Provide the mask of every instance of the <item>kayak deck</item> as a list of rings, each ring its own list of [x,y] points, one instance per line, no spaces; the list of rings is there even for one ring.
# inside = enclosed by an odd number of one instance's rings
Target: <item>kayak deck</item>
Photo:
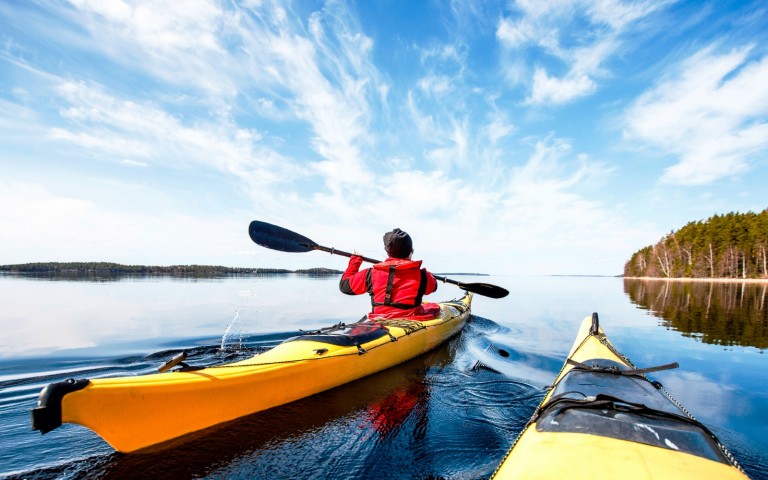
[[[494,474],[493,478],[583,479],[604,478],[639,479],[743,479],[747,478],[727,451],[707,427],[696,420],[657,382],[649,381],[645,373],[676,367],[677,363],[648,369],[638,369],[610,343],[599,325],[597,314],[584,320],[566,361],[550,390]]]
[[[460,331],[469,317],[472,295],[468,293],[461,299],[440,303],[440,313],[435,319],[420,321],[401,319],[366,321],[344,326],[340,333],[321,331],[292,338],[265,352],[239,362],[203,368],[183,366],[175,371],[139,376],[93,379],[69,380],[48,385],[40,394],[37,407],[32,412],[32,428],[46,433],[65,423],[80,424],[94,431],[115,449],[122,452],[134,452],[227,421],[294,401],[364,377],[404,362],[435,348]]]

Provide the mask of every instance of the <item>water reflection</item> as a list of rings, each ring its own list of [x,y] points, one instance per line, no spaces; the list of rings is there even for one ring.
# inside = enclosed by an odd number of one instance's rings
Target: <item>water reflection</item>
[[[320,280],[316,277],[291,274],[279,276],[228,277],[224,279],[204,279],[149,277],[126,277],[118,281],[54,281],[15,275],[0,275],[0,345],[0,359],[59,355],[96,356],[134,353],[138,354],[165,348],[168,341],[207,338],[212,343],[238,343],[242,335],[276,333],[330,325],[357,319],[369,308],[364,297],[351,299],[338,293],[337,279],[332,277]],[[229,330],[236,338],[222,338],[227,326],[234,322],[234,314],[238,315],[237,323]]]
[[[161,272],[139,273],[129,273],[118,271],[101,270],[95,271],[62,270],[50,272],[16,272],[10,273],[0,271],[0,277],[11,279],[46,281],[54,282],[58,281],[73,282],[98,282],[143,281],[184,281],[188,282],[233,279],[264,279],[297,277],[322,280],[339,276],[337,272],[295,271],[260,272],[242,273],[211,273],[201,272],[173,273]]]
[[[538,405],[571,346],[581,319],[597,310],[612,341],[640,367],[678,361],[682,368],[654,374],[694,415],[713,429],[755,480],[768,480],[768,390],[767,358],[759,349],[734,346],[766,343],[728,337],[715,344],[683,338],[672,320],[658,320],[671,328],[660,328],[648,315],[648,308],[663,319],[682,316],[664,314],[673,304],[677,312],[700,308],[707,311],[708,283],[687,290],[681,285],[638,285],[613,277],[509,277],[465,279],[502,285],[513,293],[501,301],[476,295],[473,301],[473,318],[458,337],[432,354],[325,393],[195,434],[176,445],[137,456],[117,454],[92,431],[68,424],[43,437],[29,428],[29,414],[43,385],[70,377],[142,375],[151,372],[182,349],[189,352],[192,366],[229,361],[276,344],[300,331],[356,320],[371,307],[367,296],[349,297],[338,293],[338,278],[291,275],[217,279],[133,278],[115,282],[41,281],[0,274],[0,441],[0,478],[360,478],[375,472],[378,478],[488,478]],[[762,285],[748,285],[748,291],[727,298],[714,285],[708,317],[733,322],[742,330],[766,324]],[[461,293],[451,285],[442,285],[432,301],[446,300]],[[751,312],[748,321],[739,317],[734,303]],[[694,330],[686,336],[700,338],[704,329]],[[734,347],[721,348],[729,340]]]
[[[464,404],[462,409],[445,410],[444,404],[460,386],[482,381],[483,377],[455,372],[454,357],[464,355],[467,343],[473,339],[470,335],[459,337],[431,352],[401,365],[308,398],[203,430],[132,455],[110,454],[91,457],[81,462],[70,462],[40,471],[34,478],[42,479],[63,478],[155,478],[364,478],[377,471],[382,478],[444,478],[448,472],[475,468],[483,473],[473,478],[486,477],[511,440],[505,435],[489,435],[487,425],[482,426],[487,440],[479,442],[459,433],[471,428],[465,421],[459,422],[455,415],[459,414],[474,418],[470,410],[471,404]],[[505,381],[499,395],[507,398],[517,385]],[[440,456],[446,457],[438,462],[432,459]],[[496,454],[489,458],[488,449]],[[29,478],[29,473],[18,478]]]
[[[680,332],[685,336],[699,339],[702,343],[726,346],[748,346],[764,349],[768,348],[768,283],[670,281],[656,280],[624,279],[624,290],[632,302],[663,320],[662,325]]]

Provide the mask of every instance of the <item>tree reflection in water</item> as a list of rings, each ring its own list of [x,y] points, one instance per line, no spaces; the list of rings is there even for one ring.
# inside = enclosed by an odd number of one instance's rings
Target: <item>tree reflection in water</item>
[[[632,302],[663,320],[662,324],[666,327],[681,332],[684,336],[696,338],[705,343],[726,346],[748,346],[764,349],[768,348],[768,283],[679,281],[635,279],[624,279],[624,290]]]

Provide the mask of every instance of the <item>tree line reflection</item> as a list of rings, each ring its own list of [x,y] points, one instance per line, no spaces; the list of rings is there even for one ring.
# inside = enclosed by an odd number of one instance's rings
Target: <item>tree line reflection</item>
[[[631,302],[661,318],[664,326],[680,332],[685,336],[695,338],[705,343],[726,346],[749,346],[764,349],[768,348],[768,283],[724,282],[696,282],[628,279],[624,279],[624,290]]]

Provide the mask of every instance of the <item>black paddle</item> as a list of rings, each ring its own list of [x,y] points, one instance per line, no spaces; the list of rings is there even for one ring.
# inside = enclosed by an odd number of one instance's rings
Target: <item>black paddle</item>
[[[351,253],[319,245],[308,238],[287,229],[261,221],[251,221],[249,228],[250,238],[258,245],[275,250],[294,253],[301,253],[318,250],[347,257],[354,256]],[[508,290],[495,285],[484,283],[464,283],[436,275],[435,278],[441,281],[459,286],[463,290],[496,299],[505,297],[509,294]],[[366,257],[361,257],[365,262],[374,263],[380,263],[379,260]]]

